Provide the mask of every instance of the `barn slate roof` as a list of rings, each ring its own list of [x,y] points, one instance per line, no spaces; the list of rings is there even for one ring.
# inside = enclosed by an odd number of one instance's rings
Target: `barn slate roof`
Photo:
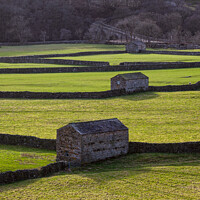
[[[126,45],[145,45],[145,43],[141,41],[135,40],[133,41],[132,41]]]
[[[116,118],[112,119],[110,119],[94,121],[85,122],[75,123],[71,123],[67,125],[70,126],[74,128],[77,132],[82,135],[91,134],[101,133],[110,132],[119,131],[128,130],[128,128],[120,121]]]
[[[145,79],[149,79],[147,76],[140,72],[136,73],[132,73],[122,74],[116,75],[119,76],[126,80],[130,80]]]

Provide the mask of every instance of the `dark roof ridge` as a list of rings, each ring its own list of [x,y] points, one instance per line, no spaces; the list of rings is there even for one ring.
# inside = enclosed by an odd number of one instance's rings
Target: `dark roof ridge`
[[[99,133],[110,132],[125,130],[129,130],[128,129],[121,121],[116,118],[111,118],[113,119],[108,119],[92,121],[80,122],[74,123],[70,123],[66,126],[61,128],[61,129],[69,126],[73,128],[82,135],[91,134]]]

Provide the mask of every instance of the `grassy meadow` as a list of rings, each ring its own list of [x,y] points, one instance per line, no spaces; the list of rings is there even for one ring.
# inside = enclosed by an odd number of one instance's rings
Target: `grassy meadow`
[[[199,141],[200,125],[200,91],[192,91],[190,92],[167,92],[169,93],[160,92],[156,93],[150,92],[113,98],[97,100],[39,100],[28,100],[0,99],[0,133],[28,135],[44,138],[56,138],[56,130],[61,127],[69,123],[113,118],[117,118],[123,122],[129,129],[130,141],[145,142],[153,142],[157,143],[162,142],[178,142]]]
[[[48,44],[46,45],[35,45],[15,46],[2,46],[0,49],[0,57],[11,56],[19,56],[34,55],[53,54],[64,54],[73,53],[93,51],[112,51],[125,50],[125,49],[124,45],[114,45],[94,44]]]
[[[56,59],[63,59],[87,61],[96,61],[105,62],[105,61],[110,63],[110,65],[118,65],[122,62],[200,62],[200,56],[192,56],[178,55],[174,55],[154,54],[131,54],[125,53],[127,54],[116,54],[98,55],[86,56],[66,57],[56,57]]]
[[[60,67],[58,68],[63,67],[81,67],[80,65],[76,66],[77,65],[63,65],[47,64],[42,64],[26,63],[0,63],[0,69],[3,68],[47,68]],[[83,67],[85,67],[84,65]]]
[[[51,151],[36,149],[29,148],[17,146],[4,145],[0,145],[0,172],[11,171],[26,169],[32,169],[41,167],[53,162],[55,162],[56,154],[54,151]]]
[[[20,199],[24,200],[43,199],[77,199],[105,200],[118,199],[122,200],[157,199],[176,199],[199,200],[200,194],[200,154],[135,154],[119,158],[93,164],[77,169],[73,169],[72,172],[64,172],[50,177],[33,180],[29,180],[13,184],[5,185],[0,187],[0,199],[6,199],[13,200]]]
[[[69,123],[112,118],[117,118],[129,128],[129,140],[135,142],[141,142],[164,143],[196,141],[200,141],[200,91],[189,91],[185,92],[148,92],[125,96],[98,100],[82,99],[70,100],[44,100],[0,99],[0,133],[27,135],[43,138],[55,139],[57,129]],[[0,186],[0,199],[14,200],[19,199],[23,200],[44,199],[92,199],[105,200],[118,199],[122,200],[153,199],[175,199],[200,200],[200,154],[133,154],[118,158],[87,165],[80,168],[75,168],[70,172],[61,172],[45,178],[23,181],[12,184]],[[0,74],[0,91],[24,91],[47,92],[67,92],[102,91],[110,89],[110,78],[118,74],[127,72],[101,72],[97,73],[30,74]],[[11,170],[39,168],[55,161],[56,152],[8,145],[0,145],[0,172]],[[66,44],[58,45],[40,45],[5,47],[0,47],[0,56],[14,56],[48,54],[71,53],[86,51],[97,51],[124,50],[124,46],[82,44],[76,45]],[[176,85],[200,82],[200,69],[196,68],[188,69],[158,70],[140,71],[150,77],[150,85]],[[137,62],[179,61],[186,62],[200,61],[199,56],[177,56],[152,54],[148,55],[137,55],[124,54],[118,55],[89,56],[69,58],[70,59],[85,60],[108,61],[115,65],[126,61]],[[34,64],[8,64],[0,63],[0,68],[58,67],[56,65]]]
[[[77,73],[72,73],[38,74],[0,74],[0,91],[22,91],[45,92],[90,92],[110,90],[110,79],[116,75],[122,73],[131,73],[135,71],[126,71],[124,72],[99,72]],[[150,78],[150,85],[158,86],[169,85],[175,85],[188,84],[189,82],[194,83],[200,81],[200,68],[188,68],[186,69],[179,69],[157,70],[148,70],[140,71]]]

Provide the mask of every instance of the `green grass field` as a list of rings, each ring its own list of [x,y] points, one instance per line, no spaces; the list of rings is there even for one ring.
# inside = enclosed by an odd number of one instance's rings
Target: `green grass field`
[[[125,47],[122,45],[114,45],[94,44],[50,44],[48,45],[36,45],[16,46],[2,46],[0,49],[0,57],[11,56],[19,56],[34,55],[53,54],[63,54],[72,53],[94,51],[112,51],[125,50]]]
[[[198,154],[137,154],[119,158],[118,158],[87,166],[80,169],[75,169],[70,173],[65,172],[46,178],[25,181],[7,185],[0,187],[0,199],[6,199],[13,200],[20,199],[24,200],[43,199],[73,199],[110,200],[117,199],[124,200],[163,199],[172,199],[199,200],[200,194],[200,155]]]
[[[57,129],[69,123],[112,118],[119,118],[129,129],[130,141],[139,142],[165,143],[178,142],[199,141],[200,125],[200,91],[192,91],[188,92],[149,92],[113,98],[97,100],[32,100],[0,99],[0,133],[27,135],[43,138],[55,139]],[[23,181],[12,184],[0,186],[0,199],[14,200],[19,199],[25,200],[44,199],[91,199],[105,200],[122,199],[126,200],[149,199],[175,199],[200,200],[200,154],[134,154],[73,169],[69,172],[58,173],[46,178]],[[118,74],[127,72],[107,72],[105,73],[77,73],[55,74],[0,74],[0,91],[29,91],[66,92],[110,90],[110,78]],[[0,172],[11,170],[39,168],[55,161],[56,152],[21,147],[0,145]],[[0,56],[13,56],[80,52],[85,51],[125,50],[123,46],[94,45],[73,45],[37,45],[0,48]],[[141,71],[150,77],[150,85],[176,85],[200,82],[200,69],[175,69],[172,70]],[[134,62],[139,61],[182,61],[186,62],[200,60],[198,56],[143,55],[124,55],[88,56],[83,58],[96,59],[100,61],[109,61],[113,64],[126,61]],[[0,68],[51,67],[56,67],[56,65],[18,64],[7,64],[1,63]],[[74,57],[78,60],[82,57]]]
[[[0,91],[23,91],[46,92],[89,92],[110,90],[110,79],[116,75],[122,73],[131,73],[129,72],[91,72],[87,73],[67,73],[45,74],[0,74]],[[150,85],[158,86],[167,85],[175,85],[188,84],[189,82],[194,83],[200,81],[200,68],[188,68],[186,69],[152,70],[140,71],[150,78]]]
[[[27,148],[18,146],[0,145],[0,172],[20,170],[27,169],[32,169],[41,167],[53,162],[55,162],[55,159],[56,155],[54,151],[41,150],[37,149]]]
[[[157,143],[162,142],[178,142],[199,141],[200,125],[200,91],[192,91],[190,92],[184,92],[158,93],[150,92],[114,98],[98,100],[16,100],[0,99],[0,133],[27,135],[36,136],[42,138],[56,138],[56,130],[61,127],[73,122],[78,122],[113,118],[117,118],[123,122],[129,129],[130,137],[130,141],[149,142],[153,142]]]
[[[60,67],[58,68],[63,67],[84,67],[86,66],[82,66],[78,65],[79,66],[73,65],[63,65],[47,64],[40,64],[24,63],[15,63],[17,64],[13,63],[15,64],[7,63],[0,63],[0,69],[3,68],[47,68]]]
[[[69,57],[56,57],[56,59],[63,59],[89,61],[100,61],[105,62],[105,61],[110,63],[110,65],[118,65],[122,62],[200,62],[200,56],[195,56],[171,55],[153,54],[112,54],[114,55],[111,54],[107,55],[99,55],[87,56]]]

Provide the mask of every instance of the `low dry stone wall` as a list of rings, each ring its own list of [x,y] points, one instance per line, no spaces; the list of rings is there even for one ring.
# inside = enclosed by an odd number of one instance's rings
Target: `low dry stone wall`
[[[200,88],[200,81],[195,84],[185,85],[175,85],[159,86],[149,86],[148,91],[164,92],[182,91],[192,91],[199,90]]]
[[[113,90],[98,92],[62,92],[59,93],[41,92],[0,92],[0,98],[4,98],[21,99],[102,99],[107,98],[120,96],[124,95],[128,95],[136,93],[137,92],[126,92],[125,89],[121,89],[123,90]],[[146,91],[166,92],[175,91],[192,91],[200,89],[200,81],[195,84],[185,85],[178,85],[158,86],[149,86],[148,90]]]
[[[119,64],[121,65],[119,66],[129,67],[134,70],[147,70],[164,69],[170,69],[187,68],[199,68],[200,66],[200,62],[168,62],[124,62]]]
[[[20,43],[14,42],[0,43],[0,46],[20,46],[24,45],[22,46],[27,45],[39,45],[54,44],[93,44],[90,41],[86,40],[64,40],[62,41],[53,41],[37,42],[32,42]]]
[[[159,54],[174,55],[187,55],[196,56],[200,56],[200,52],[191,52],[177,51],[146,51],[143,53],[150,54]]]
[[[125,51],[94,51],[92,52],[80,52],[76,53],[64,54],[52,54],[38,55],[26,56],[10,57],[8,58],[21,58],[25,59],[32,58],[45,58],[60,57],[73,57],[94,55],[98,55],[111,54],[122,54],[127,52]]]
[[[101,99],[106,98],[119,96],[124,95],[126,94],[125,90],[108,90],[110,91],[96,92],[75,92],[57,93],[39,92],[0,92],[0,98],[9,98],[26,99]]]
[[[83,63],[81,62],[84,62],[84,65],[91,65],[91,67],[60,67],[38,68],[1,68],[0,70],[0,74],[23,74],[42,73],[63,73],[84,72],[102,72],[123,71],[128,71],[147,70],[168,69],[192,68],[200,68],[200,62],[186,62],[188,63],[180,62],[128,62],[120,63],[120,65],[112,66],[110,66],[108,62],[101,62],[74,61],[62,60],[60,61],[56,59],[32,59],[35,60],[33,63],[45,63],[44,60],[47,60],[48,64],[55,64],[66,65],[66,63],[73,65],[83,65]],[[16,63],[20,63],[19,59],[16,59],[19,61],[15,62]],[[3,58],[0,58],[0,62],[2,62]]]
[[[140,153],[200,153],[200,142],[196,142],[174,143],[149,143],[133,142],[129,142],[129,154]],[[64,170],[69,166],[67,162],[58,162],[56,163],[52,163],[39,169],[24,170],[10,171],[5,172],[0,174],[0,184],[6,184],[13,183],[17,181],[21,181],[23,180],[39,178],[48,176],[54,173]],[[5,134],[0,134],[0,144],[9,145],[18,145],[38,148],[42,148],[54,150],[56,149],[56,140],[42,139],[30,136],[11,135]]]
[[[195,142],[175,143],[151,143],[133,142],[129,142],[129,153],[200,153],[200,142]],[[5,134],[0,134],[0,144],[5,145],[15,145],[29,147],[43,149],[52,150],[56,150],[56,140],[54,139],[41,139],[36,137],[30,136],[13,135]]]
[[[28,147],[35,148],[51,150],[56,150],[56,140],[52,139],[41,139],[36,137],[30,136],[15,135],[5,134],[0,134],[0,144],[7,145],[16,145]]]
[[[26,57],[1,57],[0,60],[1,63],[28,63],[45,64],[51,64],[66,65],[70,65],[93,66],[109,66],[109,62],[105,62],[87,61],[72,60],[58,59],[42,59]]]
[[[65,170],[68,166],[69,165],[65,162],[59,162],[55,163],[52,163],[46,166],[42,167],[41,168],[41,169],[22,170],[18,170],[13,172],[14,171],[9,171],[2,173],[0,173],[0,185],[4,184],[8,184],[13,183],[19,181],[30,179],[34,179],[44,177],[46,177],[54,173],[56,173]]]
[[[182,50],[193,49],[200,49],[200,46],[199,45],[185,44],[187,45],[178,44],[174,44],[158,43],[147,43],[147,47],[150,48],[162,48],[167,49],[169,48]]]
[[[133,142],[129,142],[129,152],[130,154],[135,153],[200,153],[200,142],[195,142],[177,143],[147,143]]]

